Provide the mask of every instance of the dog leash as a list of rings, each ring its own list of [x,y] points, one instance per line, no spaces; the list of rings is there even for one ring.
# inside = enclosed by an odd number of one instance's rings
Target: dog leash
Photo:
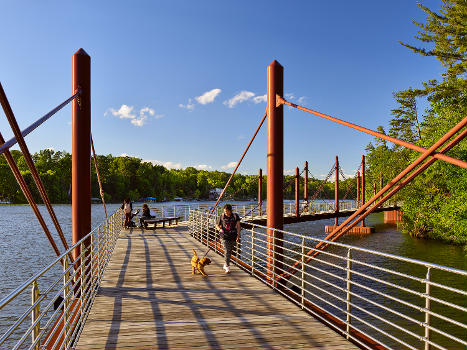
[[[208,248],[206,252],[203,256],[204,259],[212,249],[209,245]],[[217,246],[217,244],[219,236],[220,235],[216,234],[216,239],[214,243],[215,246]]]

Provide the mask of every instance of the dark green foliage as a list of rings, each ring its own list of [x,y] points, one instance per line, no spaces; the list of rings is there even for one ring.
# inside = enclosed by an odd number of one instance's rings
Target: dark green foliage
[[[155,198],[159,201],[172,199],[176,197],[187,199],[209,199],[209,193],[211,189],[224,187],[230,177],[230,173],[215,171],[204,171],[189,167],[185,169],[173,169],[169,170],[160,165],[155,165],[133,157],[117,157],[101,155],[97,156],[101,180],[107,202],[119,202],[128,196],[134,200],[150,196]],[[69,203],[71,199],[69,192],[71,188],[71,154],[64,152],[55,152],[51,150],[43,150],[33,155],[38,171],[50,198],[53,203]],[[4,157],[0,157],[0,198],[9,200],[15,203],[25,203],[26,201]],[[249,199],[257,197],[258,189],[258,179],[256,175],[248,175],[236,174],[226,192],[235,199]],[[37,202],[41,202],[40,197],[35,187],[33,180],[20,151],[11,151]],[[284,176],[284,184],[292,184],[284,189],[285,198],[294,199],[294,176]],[[92,197],[100,198],[98,182],[93,163],[91,169],[91,177]],[[328,182],[324,187],[322,193],[318,198],[334,198],[334,184]],[[320,187],[322,180],[309,179],[309,190],[310,196]],[[340,199],[344,196],[349,184],[354,179],[346,179],[340,187]],[[303,198],[304,179],[300,178],[300,198]],[[355,181],[351,191],[348,199],[355,198]],[[263,195],[266,196],[266,176],[263,178]]]
[[[425,24],[414,22],[420,29],[416,38],[425,45],[429,44],[431,48],[421,48],[401,43],[416,53],[437,58],[445,69],[442,81],[432,80],[422,83],[424,88],[401,91],[393,94],[399,106],[392,110],[393,117],[390,121],[389,135],[428,148],[467,115],[467,2],[463,0],[442,0],[441,12],[437,13],[420,4],[418,5],[427,15]],[[394,199],[401,201],[404,214],[402,228],[413,236],[437,239],[460,244],[467,244],[467,174],[465,169],[438,160],[397,195]],[[386,181],[393,178],[421,154],[396,145],[388,145],[385,141],[375,140],[375,144],[369,144],[367,148],[368,179],[370,184],[383,172]],[[460,144],[450,151],[447,155],[467,161],[467,141],[463,140]],[[431,104],[419,121],[417,113],[416,98],[425,97]],[[367,187],[367,194],[373,192]]]

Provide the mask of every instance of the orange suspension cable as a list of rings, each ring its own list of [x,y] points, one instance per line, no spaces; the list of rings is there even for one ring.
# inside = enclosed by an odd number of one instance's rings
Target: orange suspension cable
[[[102,201],[105,213],[106,219],[108,219],[106,207],[102,185],[98,168],[98,163],[94,147],[92,135],[91,133],[91,148],[92,150],[94,163],[100,191],[100,194]]]
[[[38,189],[43,201],[46,206],[65,249],[68,250],[68,245],[55,213],[53,209],[48,196],[33,161],[30,153],[18,125],[1,83],[0,84],[0,102],[22,152],[29,169]]]
[[[283,98],[279,96],[275,96],[279,104],[284,104],[304,111],[315,115],[335,122],[377,137],[394,143],[419,152],[422,153],[426,152],[425,148],[418,146],[402,140],[368,129],[352,123],[347,122],[337,118],[312,110],[287,101]],[[446,155],[435,152],[432,155],[433,157],[438,159],[443,160],[452,164],[457,165],[463,168],[467,168],[467,162],[450,157]]]
[[[210,213],[211,214],[213,213],[219,202],[222,198],[233,177],[241,163],[243,159],[250,147],[257,134],[259,131],[267,116],[267,112],[266,110],[262,119],[255,132],[246,148],[241,157],[234,170],[226,184],[224,188],[216,202]]]
[[[380,205],[391,197],[411,181],[429,166],[434,163],[435,159],[431,158],[412,173],[407,178],[402,181],[401,180],[431,155],[440,147],[458,132],[467,125],[467,117],[466,117],[456,125],[407,167],[354,213],[328,235],[323,240],[333,241],[347,232]],[[442,149],[440,153],[442,154],[446,152],[456,145],[467,136],[467,130],[464,130],[446,145]],[[323,249],[328,245],[323,241],[318,244],[306,254],[309,258],[304,262],[308,262],[320,252],[317,248]],[[302,262],[297,262],[277,279],[288,278],[296,271]],[[374,206],[366,210],[369,207],[376,201],[378,201]],[[362,215],[350,224],[350,221],[354,220],[358,215]],[[391,190],[390,192],[383,196],[384,192]],[[402,182],[398,184],[399,180]]]

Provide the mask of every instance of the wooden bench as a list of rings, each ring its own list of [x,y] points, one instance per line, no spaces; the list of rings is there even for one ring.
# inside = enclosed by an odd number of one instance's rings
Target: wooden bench
[[[144,228],[148,229],[148,224],[153,224],[154,226],[150,228],[152,229],[156,229],[158,223],[162,223],[162,227],[165,227],[165,224],[167,221],[170,226],[174,220],[176,225],[181,218],[180,216],[176,217],[167,217],[151,219],[145,219],[143,220],[144,224]]]

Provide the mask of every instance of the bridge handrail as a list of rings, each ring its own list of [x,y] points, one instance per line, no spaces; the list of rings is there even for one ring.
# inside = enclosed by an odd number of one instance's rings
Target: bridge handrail
[[[62,348],[64,342],[68,345],[81,331],[94,299],[106,266],[110,258],[122,225],[122,211],[119,209],[110,217],[95,228],[79,241],[36,274],[10,293],[0,301],[0,314],[13,301],[20,299],[19,304],[24,303],[25,291],[31,286],[33,296],[28,308],[11,324],[0,324],[7,331],[0,333],[0,346],[9,340],[15,344],[10,344],[12,349],[21,348],[29,335],[32,335],[32,343],[29,349],[52,348]],[[71,252],[77,247],[81,247],[80,255],[72,262],[69,257]],[[63,269],[57,274],[52,268],[64,265]],[[32,318],[31,326],[24,325],[25,320]],[[46,280],[41,287],[39,294],[39,282],[42,282],[41,278]],[[62,295],[64,299],[57,305],[57,298]],[[46,307],[41,308],[40,304],[46,302]],[[91,240],[91,244],[85,245],[86,240]],[[42,319],[46,326],[39,326]],[[18,336],[19,330],[24,333]],[[64,282],[60,288],[60,281]],[[53,273],[50,277],[48,273]]]
[[[417,349],[421,348],[452,349],[460,345],[467,346],[465,318],[467,314],[465,299],[467,292],[463,288],[467,271],[424,261],[342,243],[332,242],[302,234],[269,228],[263,225],[248,223],[248,229],[242,230],[241,239],[234,251],[233,262],[325,323],[340,330],[344,336],[360,344],[363,348],[372,349],[378,344],[388,349]],[[223,249],[217,239],[215,227],[217,216],[191,209],[189,223],[190,235],[222,255]],[[306,252],[320,242],[330,243],[328,249],[322,251],[308,263]],[[277,278],[296,262],[301,262],[298,273],[289,280]],[[276,241],[268,241],[267,230],[273,231]],[[440,271],[451,274],[452,278],[439,275]],[[275,251],[276,243],[280,245],[281,251]],[[412,310],[410,314],[405,313],[406,308]],[[268,249],[274,250],[273,254],[268,253]]]

